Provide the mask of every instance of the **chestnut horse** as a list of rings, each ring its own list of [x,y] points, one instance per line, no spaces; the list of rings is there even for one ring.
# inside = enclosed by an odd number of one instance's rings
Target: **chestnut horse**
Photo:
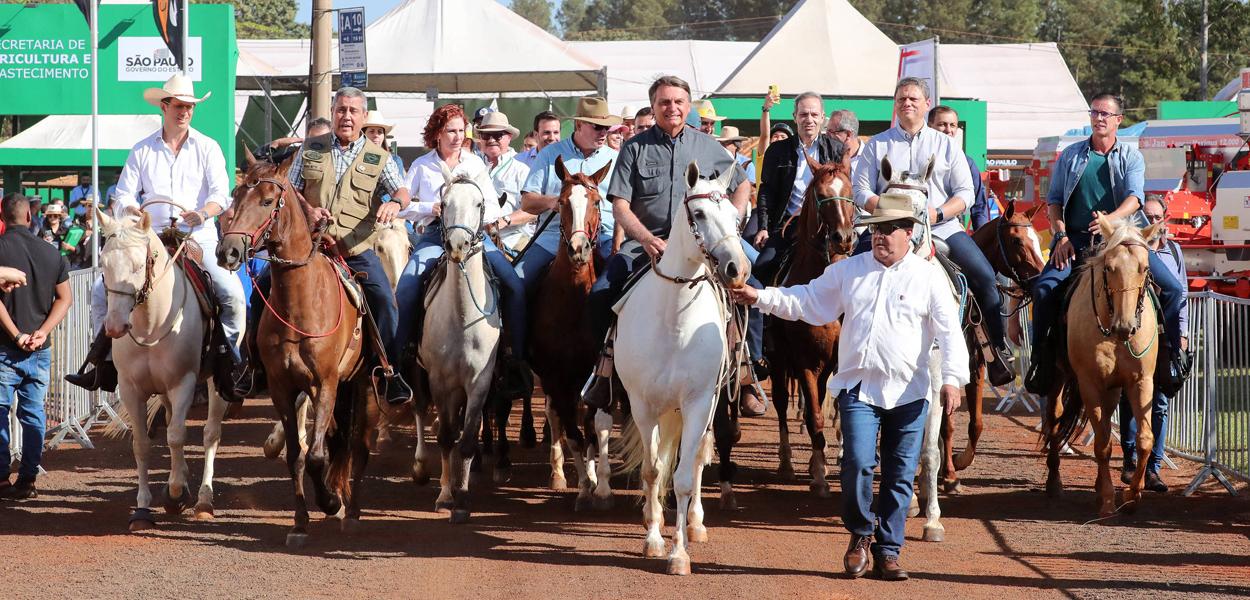
[[[317,504],[326,514],[341,519],[345,531],[354,528],[360,517],[359,499],[363,472],[369,455],[368,436],[375,429],[379,414],[363,352],[360,311],[350,302],[330,257],[318,251],[300,200],[287,178],[288,162],[279,167],[260,162],[249,169],[233,209],[234,214],[218,248],[217,259],[222,267],[237,271],[257,250],[268,249],[272,284],[262,307],[253,307],[263,311],[256,334],[256,346],[267,373],[271,397],[286,432],[297,431],[297,398],[302,391],[309,397],[314,423],[306,450],[301,448],[300,435],[286,435],[287,461],[295,493],[295,523],[287,537],[287,547],[298,548],[306,542],[309,517],[305,501],[304,470],[311,472]]]
[[[773,399],[778,417],[780,435],[779,474],[786,477],[793,476],[787,414],[791,382],[797,382],[804,422],[811,441],[812,452],[809,464],[810,487],[819,497],[830,497],[830,490],[826,475],[823,405],[828,380],[837,367],[837,346],[841,328],[839,320],[819,327],[799,321],[769,319],[768,331],[772,342],[769,354]],[[795,224],[797,235],[793,258],[783,285],[789,286],[806,284],[820,275],[830,265],[850,256],[856,241],[854,227],[855,209],[851,198],[850,163],[848,154],[841,163],[818,164],[809,154],[807,160],[813,175]]]
[[[575,508],[580,511],[593,501],[596,508],[607,508],[611,505],[610,474],[607,447],[612,421],[611,414],[581,405],[581,389],[593,369],[600,341],[593,338],[587,305],[590,290],[596,279],[594,260],[595,233],[600,225],[600,194],[598,186],[607,175],[610,164],[591,175],[568,172],[561,159],[556,158],[555,171],[563,183],[558,202],[563,252],[558,252],[549,271],[538,288],[531,312],[531,358],[534,371],[540,378],[547,397],[546,412],[550,429],[551,489],[563,489],[566,484],[562,441],[573,455],[578,478],[578,493]],[[506,456],[506,448],[499,456]],[[593,452],[599,456],[597,464]]]
[[[1021,214],[1015,211],[1015,203],[1011,200],[1002,216],[995,218],[976,230],[971,237],[985,255],[996,272],[1008,278],[1018,290],[1029,290],[1032,279],[1040,274],[1045,265],[1039,239],[1032,223],[1033,216],[1045,205],[1041,204]],[[971,382],[965,387],[966,406],[969,413],[967,446],[957,456],[953,450],[954,424],[949,416],[943,416],[943,454],[944,458],[942,487],[944,492],[957,493],[961,488],[957,472],[966,469],[973,461],[983,428],[983,396],[986,386],[986,361],[972,327],[972,321],[980,318],[974,314],[971,319],[965,318],[964,327],[969,349]]]
[[[1048,401],[1043,429],[1048,466],[1047,493],[1056,498],[1063,488],[1058,470],[1061,446],[1080,433],[1082,421],[1088,418],[1095,435],[1094,450],[1098,468],[1095,487],[1100,518],[1116,513],[1115,488],[1108,465],[1112,454],[1111,419],[1124,390],[1138,426],[1138,464],[1144,464],[1153,447],[1150,406],[1153,400],[1153,376],[1159,351],[1159,324],[1156,312],[1147,298],[1150,281],[1148,240],[1152,239],[1162,222],[1140,230],[1127,222],[1111,221],[1099,216],[1096,222],[1105,241],[1101,249],[1077,271],[1066,313],[1066,339],[1067,361],[1076,384],[1075,390],[1064,381],[1058,381]],[[1121,505],[1127,513],[1136,509],[1146,469],[1137,469]]]

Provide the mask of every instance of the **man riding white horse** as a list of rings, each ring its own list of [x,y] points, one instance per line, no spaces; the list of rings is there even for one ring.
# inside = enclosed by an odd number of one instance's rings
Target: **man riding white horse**
[[[230,207],[232,182],[218,143],[190,126],[196,106],[211,96],[196,97],[191,80],[177,73],[160,88],[150,88],[144,92],[144,99],[162,113],[162,127],[132,148],[117,183],[113,208],[115,216],[140,216],[145,210],[158,227],[176,224],[177,230],[199,246],[205,258],[214,256],[218,241],[217,231],[210,221]],[[220,391],[229,391],[232,371],[239,361],[239,343],[245,331],[246,305],[242,285],[237,276],[210,259],[202,262],[221,310],[213,343]],[[102,382],[116,382],[116,371],[107,358],[112,341],[102,331],[97,334],[85,361],[95,369],[65,376],[68,382],[90,390],[99,389]],[[103,281],[98,279],[92,291],[92,323],[98,327],[103,321],[106,302]],[[241,401],[242,397],[225,394],[230,401]]]

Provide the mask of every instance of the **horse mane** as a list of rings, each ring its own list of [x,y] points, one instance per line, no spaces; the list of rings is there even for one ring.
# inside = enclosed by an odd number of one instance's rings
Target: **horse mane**
[[[1096,265],[1100,266],[1105,263],[1111,250],[1123,245],[1137,245],[1148,246],[1147,242],[1138,228],[1132,225],[1128,220],[1117,220],[1111,221],[1112,233],[1106,238],[1096,254],[1092,255],[1082,268],[1083,271]]]

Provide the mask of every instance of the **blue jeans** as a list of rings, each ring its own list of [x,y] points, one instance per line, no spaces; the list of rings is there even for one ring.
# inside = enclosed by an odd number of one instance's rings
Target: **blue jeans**
[[[850,390],[843,390],[838,397],[844,448],[844,457],[840,477],[843,499],[843,522],[847,530],[854,534],[865,536],[875,535],[871,553],[876,557],[898,557],[904,542],[904,525],[911,498],[923,437],[928,401],[921,399],[887,410],[860,402],[858,385]],[[873,476],[877,463],[877,434],[880,433],[881,478],[876,515],[872,512]]]
[[[10,417],[15,395],[17,402],[17,414],[22,430],[22,453],[18,479],[33,481],[37,476],[43,450],[43,441],[46,430],[44,403],[50,375],[50,347],[30,353],[10,347],[0,346],[0,476],[5,480],[9,479],[12,459],[9,448],[10,440]]]
[[[969,289],[977,301],[990,343],[998,347],[1005,347],[1005,318],[1002,313],[1002,301],[996,283],[995,271],[981,250],[966,232],[960,231],[949,236],[945,240],[950,249],[949,258],[960,267],[968,282]]]
[[[1154,441],[1154,445],[1146,465],[1147,473],[1158,475],[1164,453],[1169,401],[1168,397],[1161,392],[1155,391],[1151,408],[1152,430]],[[1119,407],[1121,446],[1126,464],[1136,461],[1136,448],[1137,424],[1129,405],[1127,395],[1122,393]]]
[[[1070,275],[1076,265],[1074,260],[1064,270],[1057,267],[1049,261],[1034,283],[1033,288],[1033,332],[1037,339],[1048,335],[1049,328],[1058,320],[1062,306],[1062,299],[1055,292]],[[1159,298],[1164,320],[1164,333],[1171,349],[1180,349],[1180,315],[1181,303],[1185,289],[1171,272],[1166,264],[1152,250],[1149,254],[1149,265],[1152,277],[1160,287]],[[1078,235],[1071,235],[1078,256],[1088,245],[1087,238],[1078,239]]]
[[[510,266],[521,282],[526,294],[533,294],[546,271],[555,258],[554,249],[549,242],[551,234],[544,230],[532,243],[521,260]],[[555,237],[558,244],[559,234],[557,230]],[[555,227],[552,223],[548,228]]]
[[[400,307],[396,345],[401,351],[411,340],[419,319],[423,317],[424,311],[421,304],[424,291],[424,275],[444,253],[441,228],[436,224],[431,226],[420,236],[411,256],[401,275],[395,291],[395,297]],[[506,256],[490,239],[485,238],[483,252],[500,283],[500,300],[503,319],[508,329],[514,356],[521,357],[526,349],[526,298],[521,280],[516,274]]]

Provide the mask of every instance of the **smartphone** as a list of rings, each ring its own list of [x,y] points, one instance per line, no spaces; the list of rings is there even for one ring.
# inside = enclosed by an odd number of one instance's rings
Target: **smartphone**
[[[775,100],[773,101],[777,101],[780,99],[779,94],[779,87],[775,84],[770,84],[768,90],[769,96]]]

